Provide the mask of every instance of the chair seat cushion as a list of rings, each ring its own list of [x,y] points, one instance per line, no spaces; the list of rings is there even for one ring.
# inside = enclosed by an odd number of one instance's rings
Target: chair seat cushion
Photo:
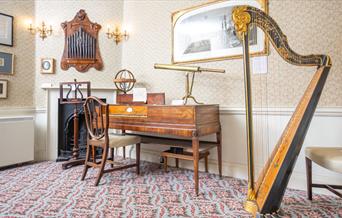
[[[333,171],[337,172],[342,173],[342,147],[307,147],[305,151],[306,156],[314,162],[320,165],[321,166]]]
[[[109,134],[109,147],[114,148],[126,146],[135,144],[140,143],[141,139],[139,136],[129,135],[123,135]]]

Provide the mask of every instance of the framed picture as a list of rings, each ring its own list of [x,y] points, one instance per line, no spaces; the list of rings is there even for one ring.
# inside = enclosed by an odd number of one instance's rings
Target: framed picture
[[[1,13],[0,14],[0,45],[13,46],[13,16],[8,15]]]
[[[9,81],[5,80],[0,79],[0,99],[2,99],[7,98],[8,82]]]
[[[54,74],[55,64],[55,60],[52,58],[42,58],[41,61],[41,73],[46,74]]]
[[[14,55],[11,53],[0,52],[0,74],[8,75],[12,75],[13,74],[14,64]]]
[[[268,13],[268,0],[227,0],[223,1],[217,1],[204,4],[172,13],[172,63],[185,63],[206,62],[227,59],[242,58],[242,45],[235,32],[235,28],[232,19],[232,9],[237,6],[242,5],[249,5],[260,9]],[[268,42],[263,31],[253,26],[250,31],[249,37],[250,45],[250,53],[255,56],[268,55]]]

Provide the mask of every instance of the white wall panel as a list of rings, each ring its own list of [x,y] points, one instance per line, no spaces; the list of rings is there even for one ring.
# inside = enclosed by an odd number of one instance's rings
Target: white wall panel
[[[34,116],[24,116],[20,117],[16,116],[17,117],[0,117],[0,167],[34,160]]]

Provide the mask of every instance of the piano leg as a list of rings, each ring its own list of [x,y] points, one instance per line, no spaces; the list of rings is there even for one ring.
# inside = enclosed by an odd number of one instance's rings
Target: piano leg
[[[219,176],[222,177],[222,137],[221,130],[220,128],[219,132],[216,133],[217,145],[218,162],[219,172]]]
[[[199,163],[199,137],[195,136],[192,139],[192,148],[193,152],[194,170],[194,176],[195,188],[196,196],[198,196],[199,190],[199,177],[198,173]]]

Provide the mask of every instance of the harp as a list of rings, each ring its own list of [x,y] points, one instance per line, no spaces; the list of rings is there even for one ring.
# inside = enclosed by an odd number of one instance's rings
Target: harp
[[[237,34],[242,41],[244,66],[246,120],[247,136],[248,170],[248,188],[247,199],[244,208],[255,216],[259,214],[269,214],[278,212],[286,188],[312,118],[314,113],[331,66],[331,60],[329,56],[325,55],[300,55],[293,51],[289,46],[286,37],[273,19],[262,11],[256,8],[248,6],[238,6],[233,9],[232,17]],[[264,167],[256,182],[254,180],[253,145],[253,116],[252,109],[250,69],[249,56],[248,33],[250,25],[255,25],[264,31],[265,34],[275,49],[283,59],[291,64],[302,66],[317,66],[317,70],[314,74],[300,101],[274,149]]]

